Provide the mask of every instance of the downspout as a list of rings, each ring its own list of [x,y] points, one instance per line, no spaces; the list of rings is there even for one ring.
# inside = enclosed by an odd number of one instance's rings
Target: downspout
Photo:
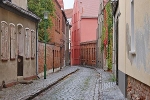
[[[116,73],[115,72],[116,72],[115,63],[115,15],[113,15],[113,73],[115,73],[115,75],[116,77]]]
[[[36,27],[36,74],[37,78],[41,79],[40,78],[38,75],[38,26],[39,24],[37,22]]]

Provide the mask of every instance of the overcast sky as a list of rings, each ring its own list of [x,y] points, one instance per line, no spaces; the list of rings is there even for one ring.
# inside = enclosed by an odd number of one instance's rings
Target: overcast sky
[[[64,2],[64,9],[66,9],[73,8],[74,0],[63,0]]]

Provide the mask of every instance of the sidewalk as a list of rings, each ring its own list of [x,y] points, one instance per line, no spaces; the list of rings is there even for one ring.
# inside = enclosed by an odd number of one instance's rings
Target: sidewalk
[[[50,73],[52,74],[47,75],[47,79],[44,79],[43,77],[37,80],[33,80],[33,83],[27,85],[25,84],[19,84],[12,87],[7,88],[2,90],[1,92],[0,90],[0,100],[22,100],[27,99],[31,96],[34,95],[39,92],[48,87],[56,82],[69,74],[74,72],[80,68],[78,67],[72,66],[74,67],[66,67],[61,70],[61,71],[54,73]]]

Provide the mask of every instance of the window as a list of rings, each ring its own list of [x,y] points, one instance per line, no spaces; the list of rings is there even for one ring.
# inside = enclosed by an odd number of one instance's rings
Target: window
[[[60,33],[60,19],[59,22],[59,30],[58,30]]]
[[[9,24],[10,28],[10,59],[15,59],[16,57],[16,34],[15,25],[12,23]]]
[[[11,0],[7,0],[10,1],[11,3]]]
[[[25,54],[26,58],[30,58],[30,54],[31,46],[31,40],[30,37],[31,39],[30,33],[31,35],[30,30],[31,29],[27,28],[25,30]]]
[[[9,40],[8,30],[8,26],[7,22],[3,21],[1,23],[1,59],[4,60],[8,60],[8,59],[9,54],[8,56],[9,49],[9,42],[8,38]]]
[[[76,29],[74,32],[74,40],[76,43]]]
[[[35,45],[36,41],[35,36],[35,31],[33,30],[31,30],[31,58],[35,58]]]
[[[131,0],[131,49],[130,53],[134,54],[135,52],[135,45],[134,32],[134,0]]]

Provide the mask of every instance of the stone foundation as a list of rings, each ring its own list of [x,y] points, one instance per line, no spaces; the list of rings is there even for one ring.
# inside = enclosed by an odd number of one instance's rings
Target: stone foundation
[[[127,96],[128,100],[150,100],[150,86],[147,85],[129,76],[128,75],[127,82],[128,82],[127,87]]]

